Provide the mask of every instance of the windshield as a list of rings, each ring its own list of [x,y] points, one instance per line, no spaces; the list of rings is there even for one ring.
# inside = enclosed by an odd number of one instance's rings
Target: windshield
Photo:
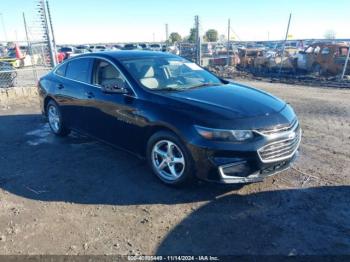
[[[219,85],[223,84],[221,80],[197,65],[182,58],[172,57],[153,57],[151,58],[144,58],[125,60],[121,61],[125,67],[132,76],[136,80],[143,86],[149,89],[156,90],[180,90],[187,89],[209,85]]]

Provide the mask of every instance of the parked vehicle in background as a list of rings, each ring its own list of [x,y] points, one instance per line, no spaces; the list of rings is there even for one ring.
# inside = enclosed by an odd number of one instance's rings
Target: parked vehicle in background
[[[90,49],[90,46],[88,45],[77,45],[79,46],[75,46],[75,49],[79,50],[83,49],[86,50]]]
[[[246,86],[221,79],[197,65],[183,58],[167,53],[140,51],[118,51],[83,55],[65,61],[39,81],[39,90],[42,112],[47,116],[52,132],[59,136],[66,136],[72,128],[147,159],[150,168],[161,181],[169,185],[179,185],[197,178],[209,181],[224,183],[248,183],[261,181],[266,177],[287,169],[295,159],[301,139],[301,131],[297,117],[289,104],[265,92]]]
[[[221,43],[216,43],[218,44],[215,44],[213,52],[217,55],[223,54],[227,54],[227,47],[225,46]]]
[[[117,44],[113,45],[113,47],[119,50],[122,50],[124,47],[124,45],[120,44]]]
[[[65,54],[63,52],[57,51],[56,56],[57,62],[59,63],[63,62],[65,58]]]
[[[64,60],[65,59],[68,59],[72,53],[73,54],[75,52],[75,48],[70,46],[64,46],[66,47],[62,47],[57,51],[64,54],[65,56]]]
[[[146,43],[139,43],[139,46],[144,50],[150,50],[149,45]]]
[[[247,67],[252,67],[256,58],[259,57],[263,56],[263,51],[259,49],[253,48],[245,48],[243,49],[238,49],[238,53],[240,62],[239,66],[242,67],[246,68]]]
[[[123,50],[142,50],[142,48],[139,44],[129,43],[130,44],[125,44]]]
[[[317,75],[322,75],[329,74],[336,75],[342,73],[346,58],[349,48],[349,46],[343,43],[332,44],[328,43],[314,43],[303,50],[305,51],[300,51],[297,55],[297,68],[300,70],[305,70],[313,73]],[[346,73],[350,73],[350,67],[348,64]]]
[[[161,45],[157,43],[152,43],[154,44],[150,44],[150,46],[149,46],[152,51],[162,51],[162,46]]]
[[[106,46],[104,45],[95,45],[91,47],[90,46],[90,51],[93,52],[101,52],[106,51]]]
[[[91,53],[92,52],[88,49],[76,49],[73,54],[72,52],[70,55],[70,57],[74,57],[79,55],[87,53]]]
[[[180,53],[179,48],[175,45],[170,45],[172,46],[168,46],[167,51],[167,52],[177,55],[181,54]]]

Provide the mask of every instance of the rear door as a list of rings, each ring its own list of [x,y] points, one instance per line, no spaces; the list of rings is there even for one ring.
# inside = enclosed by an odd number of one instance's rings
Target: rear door
[[[75,129],[83,129],[83,123],[82,118],[83,112],[85,105],[85,86],[90,82],[91,76],[92,58],[86,58],[76,58],[66,62],[60,67],[56,71],[56,75],[60,76],[56,84],[56,98],[61,108],[63,119],[68,126]]]

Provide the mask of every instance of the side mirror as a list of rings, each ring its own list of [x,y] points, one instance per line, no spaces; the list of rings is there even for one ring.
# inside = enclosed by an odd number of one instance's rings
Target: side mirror
[[[111,84],[113,85],[101,85],[101,91],[107,94],[128,94],[128,90],[124,86],[120,86],[116,84]]]

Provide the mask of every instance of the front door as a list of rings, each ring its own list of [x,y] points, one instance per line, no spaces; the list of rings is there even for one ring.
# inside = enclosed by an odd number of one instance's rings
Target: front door
[[[135,136],[137,132],[138,126],[136,114],[137,99],[126,80],[115,65],[108,61],[101,59],[95,59],[93,66],[92,81],[91,85],[85,87],[86,99],[86,107],[84,113],[84,120],[85,124],[84,129],[91,135],[112,144],[129,150],[134,151]],[[115,86],[121,87],[122,86],[128,90],[128,94],[114,93],[106,93],[102,90],[101,86],[112,88]]]

